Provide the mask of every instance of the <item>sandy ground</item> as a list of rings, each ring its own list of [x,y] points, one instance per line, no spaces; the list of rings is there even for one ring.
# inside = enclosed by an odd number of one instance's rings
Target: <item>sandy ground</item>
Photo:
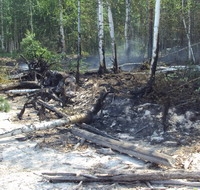
[[[54,184],[50,183],[41,176],[41,173],[46,172],[62,172],[85,173],[89,174],[98,173],[105,173],[109,170],[130,171],[136,168],[145,166],[143,162],[133,158],[115,153],[111,154],[107,148],[109,154],[99,154],[96,149],[92,147],[88,147],[82,150],[66,150],[65,152],[56,150],[52,148],[41,147],[37,141],[29,140],[23,141],[19,141],[12,137],[13,138],[5,138],[0,140],[0,189],[9,190],[24,190],[61,189],[65,190],[76,189],[126,189],[126,187],[115,184],[104,184],[104,185],[95,183],[89,184],[83,184],[77,187],[78,183],[64,183]],[[17,108],[8,113],[0,113],[0,132],[2,133],[19,127],[20,125],[15,122]],[[106,151],[106,149],[100,148],[98,149]]]
[[[62,190],[81,189],[88,190],[103,189],[107,190],[117,189],[121,190],[126,189],[149,189],[144,183],[120,184],[108,183],[110,184],[94,183],[88,184],[84,183],[80,185],[79,183],[60,183],[56,184],[50,183],[40,174],[44,172],[72,172],[78,174],[82,173],[85,174],[106,173],[113,171],[114,172],[125,173],[132,172],[139,168],[143,168],[146,166],[144,162],[138,160],[112,151],[98,146],[94,146],[88,143],[84,148],[76,149],[76,145],[71,147],[70,149],[63,143],[59,144],[60,148],[56,148],[53,146],[42,146],[42,144],[47,144],[45,137],[22,140],[24,136],[18,136],[18,139],[13,137],[9,138],[0,139],[0,189],[9,190],[44,190],[49,189]],[[0,112],[0,133],[3,133],[19,127],[19,126],[39,121],[35,113],[27,113],[23,120],[19,121],[15,115],[19,112],[23,105],[23,104],[17,97],[13,100],[9,100],[12,106],[12,110],[8,113],[4,113]],[[198,149],[194,150],[188,147],[181,148],[179,158],[184,152],[187,157],[185,161],[189,164],[189,168],[193,170],[200,170],[200,153],[197,146],[194,146]],[[162,185],[156,187],[159,189],[191,189],[187,187],[165,187]]]

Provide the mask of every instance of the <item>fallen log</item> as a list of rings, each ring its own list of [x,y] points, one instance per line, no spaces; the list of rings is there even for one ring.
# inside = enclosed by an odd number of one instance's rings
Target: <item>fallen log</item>
[[[121,153],[127,154],[127,155],[135,157],[145,161],[149,161],[153,163],[160,164],[170,167],[171,167],[174,165],[175,161],[173,158],[165,154],[157,152],[151,148],[152,149],[149,149],[139,146],[136,147],[133,143],[131,143],[123,141],[119,141],[106,137],[101,136],[87,131],[85,130],[80,129],[76,127],[72,127],[71,132],[73,134],[76,136],[78,136],[94,143],[100,145],[111,148],[111,149],[116,150]]]
[[[35,92],[40,91],[42,90],[40,89],[15,89],[13,90],[9,90],[4,92],[7,94],[20,94],[21,95]]]
[[[56,109],[51,108],[53,107],[47,106],[45,102],[41,100],[38,102],[40,103],[43,105],[44,105],[49,108],[49,110],[56,112],[58,114],[59,114],[65,118],[61,119],[49,121],[46,121],[28,125],[23,125],[20,127],[16,129],[9,131],[0,134],[0,139],[2,138],[9,137],[21,134],[24,134],[36,131],[48,129],[52,129],[60,126],[73,124],[78,123],[89,123],[93,120],[93,116],[100,111],[103,102],[109,92],[105,92],[107,93],[101,93],[100,97],[99,98],[91,110],[91,111],[86,112],[81,114],[79,114],[72,116],[68,116],[64,114],[62,114]],[[19,116],[20,115],[24,115],[21,112],[25,112],[24,111],[23,109],[20,113]]]
[[[0,90],[5,90],[15,88],[19,86],[20,84],[20,82],[18,81],[13,81],[15,82],[11,82],[4,84],[0,84]]]
[[[71,131],[74,135],[79,136],[100,145],[111,148],[111,149],[116,150],[122,153],[128,154],[128,155],[136,157],[143,160],[172,167],[174,162],[174,160],[170,157],[164,154],[157,152],[153,150],[144,149],[143,147],[137,147],[130,143],[126,142],[122,142],[98,135],[73,127]],[[0,139],[2,138],[14,136],[19,134],[23,134],[41,130],[50,129],[51,129],[64,125],[68,125],[78,123],[90,123],[93,119],[94,115],[102,108],[103,101],[109,92],[105,92],[107,93],[102,93],[100,97],[97,101],[93,108],[89,111],[85,113],[79,114],[72,116],[68,116],[64,114],[60,114],[60,116],[65,117],[62,119],[54,120],[46,122],[37,123],[28,125],[23,125],[22,127],[9,131],[0,134]],[[51,107],[49,107],[50,110],[55,111],[57,112],[55,113],[61,113]],[[45,102],[41,101],[38,101],[44,106]]]
[[[200,187],[200,182],[183,181],[177,180],[163,180],[159,181],[152,181],[149,183],[160,185],[174,185],[172,186],[176,185],[195,187]]]
[[[164,165],[170,167],[172,167],[175,161],[170,157],[169,156],[162,153],[159,153],[151,149],[146,149],[142,147],[136,147],[134,144],[126,142],[122,142],[98,135],[73,127],[70,131],[75,135],[84,138],[92,142],[118,151],[122,153],[127,154],[130,156],[133,156],[143,160],[148,161],[155,163]],[[60,126],[73,124],[76,123],[80,123],[84,121],[87,122],[87,120],[91,120],[91,116],[87,113],[82,113],[84,114],[80,114],[73,116],[69,116],[68,118],[49,121],[47,122],[38,123],[27,125],[23,125],[22,127],[0,134],[0,139],[2,138],[15,136],[20,134],[24,134],[32,132],[41,130],[52,129]]]
[[[51,111],[56,113],[58,116],[58,117],[63,118],[61,117],[67,118],[68,116],[64,113],[60,111],[56,108],[54,107],[56,106],[52,106],[43,101],[44,100],[38,99],[37,102],[38,104],[43,106],[47,109]]]
[[[27,88],[41,88],[41,84],[36,81],[21,81],[20,83],[20,87]]]
[[[29,74],[27,73],[20,73],[16,74],[11,74],[9,77],[9,79],[14,80],[20,79],[19,80],[23,77],[27,76]]]
[[[77,182],[81,181],[86,182],[113,182],[122,183],[126,182],[143,181],[151,181],[155,180],[156,181],[160,180],[181,179],[192,179],[199,180],[200,178],[200,172],[198,171],[183,171],[185,170],[177,171],[166,171],[146,170],[142,170],[140,171],[136,171],[132,174],[116,174],[118,175],[112,174],[114,175],[108,174],[99,174],[95,175],[87,174],[80,174],[78,175],[74,173],[42,173],[42,174],[48,181],[53,183],[70,182]]]
[[[26,88],[41,88],[39,84],[37,82],[33,81],[12,81],[14,82],[10,82],[6,84],[0,84],[0,90],[5,91],[7,90],[21,87]]]
[[[84,114],[79,114],[74,116],[70,116],[67,118],[63,119],[59,119],[50,121],[40,122],[32,124],[27,125],[23,125],[20,127],[16,129],[14,129],[10,131],[5,132],[0,134],[0,139],[2,138],[15,136],[20,134],[24,134],[36,131],[46,130],[48,129],[52,129],[60,126],[73,124],[75,123],[79,123],[85,121],[90,120],[90,115],[86,113],[82,113]]]
[[[92,133],[94,133],[98,135],[99,135],[113,139],[118,140],[118,139],[110,135],[109,135],[105,132],[98,130],[98,129],[91,126],[87,124],[83,123],[81,124],[81,128],[86,130]]]

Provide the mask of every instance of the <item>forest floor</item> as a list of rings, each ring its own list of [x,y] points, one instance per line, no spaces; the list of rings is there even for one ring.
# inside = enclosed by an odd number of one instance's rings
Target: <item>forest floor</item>
[[[134,96],[132,92],[146,84],[148,74],[144,72],[123,72],[118,74],[107,74],[103,76],[99,76],[95,74],[81,75],[81,85],[77,88],[76,95],[64,109],[58,105],[54,105],[68,115],[75,115],[91,109],[95,101],[99,96],[101,92],[111,91],[104,101],[102,109],[95,117],[93,121],[90,125],[120,140],[131,142],[137,145],[154,149],[169,155],[176,159],[175,168],[200,171],[200,114],[197,84],[184,82],[184,84],[176,81],[172,83],[171,79],[167,80],[163,80],[163,75],[158,78],[153,92],[140,98]],[[41,173],[46,172],[66,172],[94,174],[97,173],[129,173],[142,168],[147,168],[149,164],[135,158],[124,155],[107,148],[86,141],[80,145],[81,139],[71,134],[67,126],[57,128],[41,131],[9,138],[0,139],[0,189],[32,189],[36,190],[49,189],[83,189],[87,190],[104,189],[152,189],[146,183],[140,182],[135,182],[126,184],[110,183],[50,183],[44,179]],[[0,113],[0,133],[14,129],[23,125],[39,122],[39,119],[35,110],[31,108],[27,108],[21,121],[17,117],[18,112],[19,113],[28,97],[26,96],[8,96],[2,95],[8,99],[11,106],[11,111],[7,113]],[[189,187],[168,185],[164,184],[156,184],[150,182],[151,186],[160,189],[189,189]],[[166,132],[163,131],[162,113],[170,98],[169,112],[166,116],[165,124],[168,128]],[[55,119],[56,117],[52,112],[46,112],[47,120]],[[162,166],[151,166],[157,169],[162,168]]]

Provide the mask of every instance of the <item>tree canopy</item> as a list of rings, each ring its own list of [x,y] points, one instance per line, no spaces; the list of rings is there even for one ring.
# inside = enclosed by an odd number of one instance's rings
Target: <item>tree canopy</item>
[[[0,0],[0,7],[1,11],[0,18],[1,27],[0,34],[0,39],[1,43],[0,50],[1,53],[6,52],[21,52],[21,42],[26,36],[27,31],[34,33],[36,40],[40,42],[42,46],[53,52],[59,52],[59,37],[60,33],[59,29],[60,25],[60,15],[61,7],[63,13],[62,22],[64,30],[66,49],[66,54],[77,54],[77,44],[78,32],[77,28],[78,16],[78,0],[61,0],[62,7],[59,6],[59,0]],[[197,0],[182,0],[163,0],[161,4],[160,31],[160,48],[161,54],[165,54],[167,51],[171,51],[177,48],[183,48],[187,47],[188,40],[183,23],[183,16],[190,33],[191,45],[199,43],[200,32],[199,34],[200,25],[197,21],[200,16],[200,2]],[[155,4],[155,0],[148,1],[144,0],[135,0],[130,3],[130,9],[129,38],[131,42],[131,57],[147,57],[148,51],[149,21],[150,23],[149,10],[150,10],[149,3]],[[85,1],[81,1],[81,43],[83,54],[88,55],[98,54],[98,36],[97,11],[98,1],[83,0]],[[125,0],[109,0],[111,8],[115,30],[115,39],[117,46],[119,55],[124,53],[125,40],[124,31],[125,27],[126,11]],[[107,10],[106,5],[107,1],[103,0],[104,10],[104,45],[106,49],[106,53],[112,53]],[[184,6],[181,5],[183,1]]]

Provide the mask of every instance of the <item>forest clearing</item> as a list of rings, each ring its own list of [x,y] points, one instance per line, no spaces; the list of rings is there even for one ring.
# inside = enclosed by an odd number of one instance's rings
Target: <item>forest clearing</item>
[[[54,81],[48,82],[34,82],[23,80],[11,85],[1,86],[1,91],[8,100],[11,106],[11,111],[7,113],[1,113],[1,167],[2,171],[1,175],[2,187],[6,189],[16,187],[20,189],[44,189],[48,188],[55,189],[114,189],[149,188],[157,187],[162,188],[183,188],[182,186],[194,187],[199,186],[199,137],[200,114],[198,105],[199,97],[198,85],[199,79],[194,76],[188,75],[188,82],[180,80],[182,75],[186,76],[186,71],[180,70],[169,74],[163,73],[158,74],[159,82],[154,85],[152,92],[140,97],[136,92],[145,85],[149,75],[146,70],[140,70],[129,72],[122,71],[118,74],[110,73],[101,76],[94,72],[88,72],[80,75],[80,85],[76,87],[74,74],[60,74],[65,80]],[[58,89],[67,89],[64,99],[61,90],[56,100],[56,93]],[[168,112],[165,117],[165,108],[167,100],[171,100]],[[40,83],[46,83],[45,87],[39,88]],[[151,171],[150,178],[146,176]],[[61,99],[66,101],[64,105]],[[182,181],[176,179],[188,179]],[[57,78],[51,76],[52,80]],[[182,92],[181,97],[178,91]],[[47,89],[51,89],[50,94]],[[125,177],[117,178],[121,175]],[[44,77],[45,81],[49,80]],[[30,75],[29,71],[26,75]]]
[[[98,0],[94,1],[86,0],[6,0],[0,0],[0,189],[10,190],[41,189],[79,190],[112,189],[122,190],[131,189],[200,189],[200,182],[200,58],[200,35],[199,14],[200,4],[199,0]]]

